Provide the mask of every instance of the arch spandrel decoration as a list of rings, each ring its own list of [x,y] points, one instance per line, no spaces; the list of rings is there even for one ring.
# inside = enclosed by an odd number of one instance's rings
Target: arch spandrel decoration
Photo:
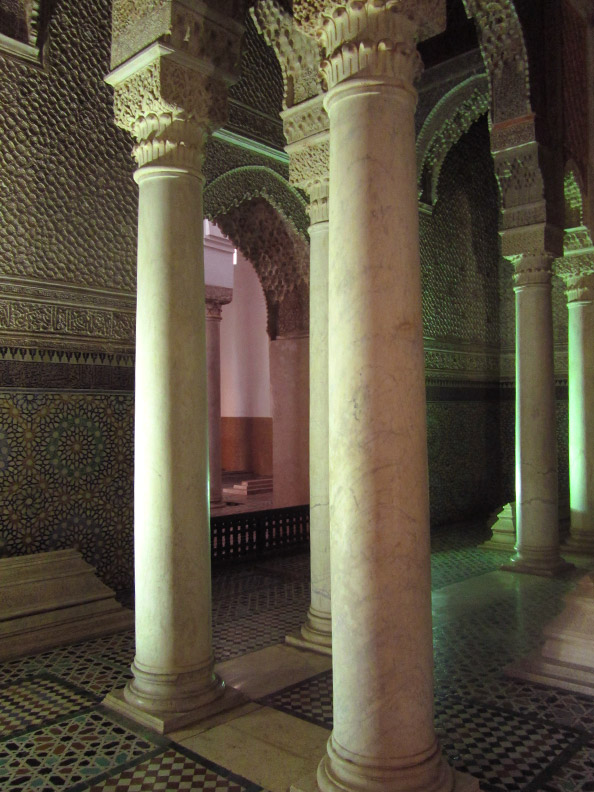
[[[512,0],[462,0],[468,17],[474,19],[477,27],[482,55],[489,76],[491,91],[491,122],[495,124],[522,117],[532,112],[530,96],[530,80],[528,58],[522,28]]]
[[[428,115],[417,138],[417,167],[419,195],[425,201],[434,205],[437,199],[439,177],[443,163],[447,154],[452,147],[489,108],[489,82],[486,75],[480,74],[471,77],[457,85],[442,98]]]
[[[206,186],[204,192],[204,213],[210,219],[227,214],[233,207],[237,207],[246,201],[258,198],[262,198],[270,204],[304,241],[308,241],[307,229],[310,221],[307,212],[307,202],[299,191],[277,173],[263,166],[244,166],[225,173],[215,179]]]
[[[204,189],[204,212],[206,217],[216,223],[253,265],[264,291],[268,315],[268,332],[271,337],[307,334],[308,320],[309,245],[306,229],[309,223],[305,201],[299,192],[281,177],[264,167],[250,166],[231,171],[216,179]]]

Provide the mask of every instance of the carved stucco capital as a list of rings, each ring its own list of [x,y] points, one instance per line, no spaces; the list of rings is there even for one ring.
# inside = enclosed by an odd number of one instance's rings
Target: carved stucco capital
[[[297,0],[293,1],[293,10],[295,21],[303,31],[311,35],[325,35],[319,32],[327,22],[342,17],[346,13],[354,25],[360,25],[363,17],[369,14],[378,20],[386,12],[393,14],[401,13],[412,20],[417,30],[417,38],[421,40],[436,35],[446,29],[446,8],[444,0],[345,0]],[[360,26],[357,33],[364,33]]]
[[[578,227],[567,229],[564,238],[564,255],[555,261],[555,272],[565,283],[568,303],[577,302],[591,302],[594,298],[594,245],[590,234],[587,228],[582,225]]]
[[[398,81],[411,86],[421,76],[422,62],[416,47],[417,23],[414,16],[405,5],[398,3],[377,3],[369,1],[337,6],[331,14],[324,15],[319,37],[325,56],[321,66],[322,81],[328,89],[353,76],[368,77],[378,77]]]
[[[531,253],[509,257],[514,267],[513,276],[513,284],[515,289],[527,286],[541,284],[550,284],[553,272],[552,270],[553,256],[546,253]]]
[[[226,119],[226,85],[196,69],[193,64],[182,62],[169,50],[158,44],[152,47],[150,53],[143,53],[112,72],[107,79],[114,88],[114,110],[116,124],[131,133],[137,142],[133,152],[139,166],[151,164],[165,164],[201,171],[204,145],[207,133],[222,125]]]
[[[285,133],[288,143],[286,149],[289,155],[289,171],[291,183],[305,191],[309,196],[309,211],[311,223],[314,224],[328,220],[329,168],[329,119],[322,102],[322,95],[282,112]]]
[[[233,295],[233,289],[227,287],[215,286],[206,284],[205,289],[205,296],[206,316],[207,320],[218,321],[222,320],[222,306],[231,302]]]

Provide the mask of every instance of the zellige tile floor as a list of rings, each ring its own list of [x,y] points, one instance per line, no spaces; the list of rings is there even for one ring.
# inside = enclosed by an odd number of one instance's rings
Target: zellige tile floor
[[[332,723],[332,678],[330,658],[283,645],[284,635],[299,628],[309,604],[309,557],[304,553],[218,569],[213,572],[213,639],[219,674],[246,696],[246,705],[163,738],[105,709],[100,702],[107,692],[126,683],[134,650],[134,634],[123,633],[0,664],[0,789],[29,792],[49,790],[131,792],[194,790],[283,792],[293,782],[314,771],[325,750]],[[432,562],[436,704],[434,721],[451,766],[478,777],[482,790],[494,792],[594,792],[594,699],[505,678],[504,667],[539,644],[542,627],[563,607],[563,597],[577,577],[552,580],[497,571],[505,556],[476,548],[485,536],[475,527],[456,526],[434,532]]]

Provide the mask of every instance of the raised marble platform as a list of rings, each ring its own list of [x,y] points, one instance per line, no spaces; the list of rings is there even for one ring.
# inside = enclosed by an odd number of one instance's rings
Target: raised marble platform
[[[516,526],[515,522],[516,518],[515,512],[516,506],[515,502],[506,504],[498,510],[492,514],[489,520],[489,526],[492,530],[492,538],[480,545],[481,549],[492,550],[497,550],[509,553],[510,555],[514,552],[516,541]]]
[[[134,613],[124,608],[116,601],[114,591],[99,580],[93,567],[84,561],[80,553],[72,548],[58,551],[0,559],[0,661],[43,651],[52,647],[132,628],[134,624]]]
[[[509,676],[594,696],[594,574],[587,574],[579,582],[575,589],[566,596],[566,606],[562,613],[543,629],[545,642],[541,649],[509,666],[504,672]]]

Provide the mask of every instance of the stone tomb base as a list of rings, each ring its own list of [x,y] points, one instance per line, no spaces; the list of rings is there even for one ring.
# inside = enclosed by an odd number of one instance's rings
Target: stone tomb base
[[[77,550],[69,549],[0,560],[0,661],[39,652],[53,647],[132,628],[134,624],[134,613],[124,608],[116,601],[114,592],[99,580],[93,567],[85,562]]]
[[[565,610],[544,629],[545,642],[542,648],[538,651],[507,668],[505,673],[510,676],[589,695],[594,697],[594,574],[588,574],[580,580],[574,591],[567,595]]]

